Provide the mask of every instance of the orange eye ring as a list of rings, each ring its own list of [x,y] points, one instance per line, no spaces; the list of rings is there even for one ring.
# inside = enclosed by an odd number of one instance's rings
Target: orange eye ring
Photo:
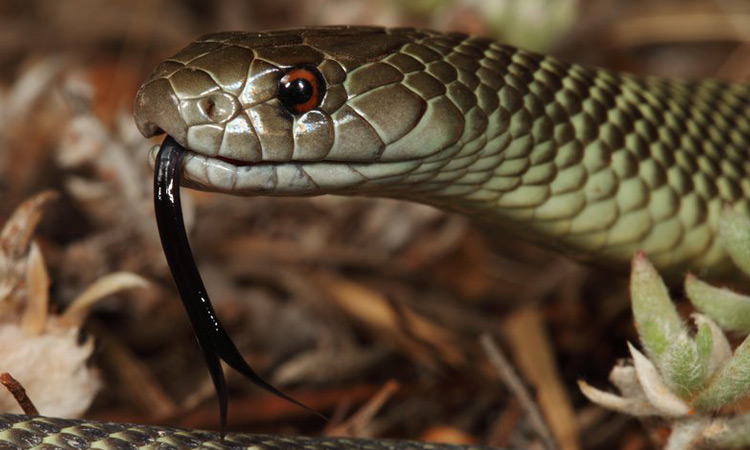
[[[325,90],[325,84],[322,76],[317,69],[313,67],[304,66],[290,69],[281,79],[279,86],[278,97],[282,104],[293,114],[298,115],[309,111],[319,106],[322,101]]]

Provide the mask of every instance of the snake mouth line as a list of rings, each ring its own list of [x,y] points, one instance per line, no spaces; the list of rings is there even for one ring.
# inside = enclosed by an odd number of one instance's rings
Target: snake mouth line
[[[253,165],[258,163],[251,162],[247,161],[243,161],[229,158],[218,156],[216,158],[222,161],[237,167],[243,167]]]
[[[228,165],[236,167],[269,166],[294,165],[299,166],[308,166],[318,164],[334,164],[355,166],[359,167],[376,164],[389,164],[388,162],[364,161],[354,161],[331,159],[305,160],[271,160],[249,161],[240,160],[217,155],[213,156],[189,149],[191,148],[181,146],[186,158],[195,157],[204,158],[209,161],[219,161]],[[155,161],[159,149],[159,145],[154,145],[150,151],[150,160]],[[397,161],[400,162],[410,162],[408,161]]]
[[[374,162],[355,162],[328,160],[318,161],[266,161],[250,162],[215,156],[207,156],[183,147],[184,153],[182,171],[185,186],[207,191],[241,195],[306,196],[328,194],[345,194],[356,189],[362,194],[366,189],[362,185],[377,185],[379,181],[405,177],[420,166],[420,161]],[[150,158],[152,165],[156,164],[159,147],[155,145],[150,152]]]

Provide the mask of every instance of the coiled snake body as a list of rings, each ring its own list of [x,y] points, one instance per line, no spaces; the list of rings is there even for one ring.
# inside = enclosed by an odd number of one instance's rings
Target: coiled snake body
[[[95,422],[91,421],[28,416],[12,414],[0,414],[0,448],[7,450],[31,449],[40,450],[83,450],[87,449],[116,450],[189,450],[193,449],[230,450],[480,450],[483,448],[441,444],[431,444],[406,441],[336,438],[291,437],[229,433],[222,441],[216,432],[189,430],[145,425]]]
[[[645,250],[660,268],[725,270],[729,262],[716,237],[719,217],[724,206],[750,213],[750,85],[714,81],[684,82],[645,78],[577,66],[475,37],[409,29],[327,27],[260,33],[223,33],[204,36],[157,67],[139,91],[135,106],[136,123],[146,137],[165,131],[188,151],[182,173],[187,184],[203,189],[245,195],[314,195],[326,193],[404,198],[467,214],[504,231],[520,234],[575,255],[614,264],[626,263],[636,250]],[[222,444],[215,433],[177,431],[160,428],[1,415],[0,444],[3,448],[185,448],[231,446],[235,448],[448,450],[457,447],[389,441],[292,438],[230,434]]]

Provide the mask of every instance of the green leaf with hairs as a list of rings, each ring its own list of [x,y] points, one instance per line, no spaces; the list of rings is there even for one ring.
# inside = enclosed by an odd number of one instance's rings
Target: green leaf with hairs
[[[726,207],[720,221],[720,235],[722,242],[724,248],[737,266],[746,274],[750,275],[750,217],[732,210]]]
[[[630,284],[631,298],[635,324],[641,342],[649,356],[659,368],[663,367],[662,357],[668,348],[682,336],[687,336],[686,326],[678,314],[669,296],[666,286],[654,267],[642,252],[638,252],[633,258]]]
[[[714,349],[714,341],[711,327],[707,321],[708,320],[697,320],[698,314],[692,316],[695,319],[697,330],[694,340],[696,344],[699,357],[707,362],[711,360]]]
[[[709,374],[713,374],[727,362],[732,356],[732,351],[731,346],[726,336],[715,321],[703,314],[695,313],[692,316],[698,328],[695,339],[701,353],[709,355],[708,364],[708,370]],[[711,348],[708,349],[709,344]]]
[[[733,356],[718,371],[703,390],[692,402],[693,407],[699,412],[711,412],[721,407],[729,405],[750,394],[750,339],[746,338],[734,352]]]
[[[688,298],[695,307],[704,314],[714,320],[723,330],[750,332],[750,297],[736,293],[728,289],[715,287],[691,275],[687,275],[685,282],[685,290]]]
[[[666,383],[675,394],[684,399],[692,398],[704,385],[707,377],[710,358],[710,342],[705,342],[705,332],[700,334],[701,340],[701,345],[689,337],[687,333],[680,333],[663,354],[657,364]],[[706,343],[709,348],[706,353]],[[708,337],[710,340],[710,329]]]

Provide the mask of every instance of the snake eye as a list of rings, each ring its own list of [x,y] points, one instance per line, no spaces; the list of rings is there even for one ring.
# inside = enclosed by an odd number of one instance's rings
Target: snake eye
[[[292,68],[280,81],[278,96],[282,104],[293,114],[301,114],[311,110],[319,106],[323,98],[325,89],[324,82],[322,76],[315,68],[309,67]]]

